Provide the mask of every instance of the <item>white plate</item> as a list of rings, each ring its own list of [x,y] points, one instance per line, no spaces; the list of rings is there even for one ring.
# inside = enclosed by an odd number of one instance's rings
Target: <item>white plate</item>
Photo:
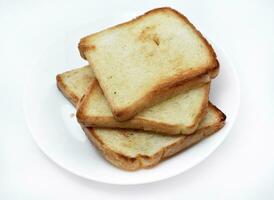
[[[67,33],[53,44],[44,56],[32,70],[26,87],[24,99],[24,110],[27,123],[34,140],[45,154],[60,166],[69,171],[82,177],[92,180],[106,183],[119,184],[138,184],[152,182],[162,180],[174,176],[187,170],[198,164],[207,157],[218,147],[228,134],[236,117],[240,100],[240,93],[238,80],[230,60],[221,49],[214,46],[217,53],[220,64],[220,73],[218,77],[212,81],[210,97],[211,101],[221,109],[226,114],[227,118],[225,127],[216,134],[203,141],[184,152],[174,157],[163,162],[157,166],[151,169],[140,170],[136,172],[127,172],[116,168],[107,162],[88,140],[77,122],[76,117],[71,114],[76,112],[74,107],[68,102],[58,90],[56,86],[55,76],[59,73],[64,72],[70,69],[82,66],[86,64],[80,57],[77,48],[77,43],[81,37],[122,21],[128,20],[128,16],[132,17],[134,15],[130,14],[125,16],[111,17],[95,21],[82,27],[78,27]]]

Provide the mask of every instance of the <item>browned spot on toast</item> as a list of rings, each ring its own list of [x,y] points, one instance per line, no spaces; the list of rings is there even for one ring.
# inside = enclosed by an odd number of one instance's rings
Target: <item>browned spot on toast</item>
[[[155,34],[153,37],[153,40],[158,47],[160,45],[160,41],[159,37]]]
[[[90,47],[89,45],[89,50],[96,50],[96,46],[95,45],[91,45]]]
[[[95,51],[96,50],[96,46],[94,45],[84,45],[80,46],[81,50],[86,51]]]
[[[143,29],[138,37],[138,41],[139,40],[142,42],[151,42],[151,41],[157,46],[161,45],[160,44],[160,39],[158,35],[157,35],[155,31],[156,27],[155,25],[153,26],[148,26]]]
[[[156,27],[157,26],[148,26],[144,28],[141,32],[138,38],[140,41],[144,41],[148,39],[151,39],[151,37],[154,33],[155,35],[154,31]]]
[[[160,44],[160,39],[159,34],[158,36],[155,30],[156,28],[155,24],[154,26],[148,26],[143,29],[139,35],[137,39],[139,41],[143,43],[143,44],[141,47],[141,52],[143,52],[144,56],[148,57],[152,57],[155,56],[156,50],[157,52],[156,46],[157,48]]]

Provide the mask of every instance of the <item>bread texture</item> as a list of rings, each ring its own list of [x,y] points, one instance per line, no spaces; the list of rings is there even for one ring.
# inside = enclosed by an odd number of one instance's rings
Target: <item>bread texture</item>
[[[57,75],[56,77],[57,85],[59,89],[69,100],[75,107],[77,104],[85,93],[89,85],[96,81],[94,74],[92,70],[89,66],[85,66],[80,68],[79,68],[68,71]]]
[[[90,141],[101,151],[103,156],[113,165],[125,170],[132,171],[144,168],[148,168],[156,165],[161,161],[191,146],[222,128],[225,122],[225,115],[216,107],[209,103],[204,119],[202,120],[194,134],[186,136],[182,135],[178,136],[173,136],[154,134],[149,132],[120,129],[107,129],[82,127]],[[88,84],[71,84],[77,82],[71,76],[71,74],[66,73],[66,77],[70,77],[69,80],[63,81],[63,75],[57,75],[57,86],[64,95],[73,105],[77,105],[77,99],[79,100],[84,95],[88,88]],[[74,70],[70,71],[79,75],[82,72],[76,72]],[[93,79],[91,76],[87,78],[91,83]],[[78,85],[81,89],[77,89]]]
[[[182,151],[195,144],[212,134],[215,133],[224,126],[225,116],[221,111],[211,104],[209,104],[205,117],[194,134],[187,136],[171,136],[149,133],[149,132],[129,130],[115,129],[87,128],[82,127],[89,139],[102,153],[105,158],[116,167],[130,171],[134,171],[143,168],[151,168],[167,158],[172,156],[181,151]]]
[[[75,94],[72,99],[75,105],[81,98],[81,102],[78,104],[77,115],[78,121],[85,126],[90,127],[121,128],[139,129],[161,133],[170,134],[190,134],[194,132],[205,113],[208,101],[209,84],[202,86],[179,95],[145,110],[138,114],[133,119],[123,122],[119,122],[114,119],[109,106],[103,94],[101,89],[92,72],[91,68],[87,66],[76,69],[57,75],[57,84],[59,88],[64,87],[68,89],[62,90],[72,95]],[[81,96],[85,93],[84,97]]]
[[[130,119],[143,110],[192,88],[200,86],[208,82],[218,74],[219,65],[216,56],[212,47],[197,29],[191,24],[187,18],[178,12],[170,8],[159,8],[150,11],[130,21],[93,34],[81,39],[79,45],[79,49],[82,57],[88,60],[109,104],[114,117],[119,121],[124,121]]]
[[[91,85],[89,89],[85,94],[78,106],[77,114],[76,115],[80,123],[87,127],[124,128],[144,130],[167,134],[192,134],[197,128],[199,123],[204,116],[208,102],[209,84],[190,90],[146,109],[127,121],[120,122],[115,120],[113,116],[110,108],[97,81],[94,81]]]

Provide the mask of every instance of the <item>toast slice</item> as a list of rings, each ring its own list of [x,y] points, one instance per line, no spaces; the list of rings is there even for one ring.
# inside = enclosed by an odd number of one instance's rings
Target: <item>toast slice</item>
[[[156,132],[158,133],[173,134],[192,134],[197,128],[199,123],[204,116],[208,102],[209,84],[190,90],[158,104],[146,109],[127,121],[120,122],[115,120],[112,114],[109,106],[97,81],[94,81],[91,85],[89,89],[85,94],[78,106],[77,114],[76,115],[80,123],[87,127],[124,128],[133,129],[137,129]]]
[[[114,119],[109,106],[98,83],[95,79],[90,69],[83,67],[58,75],[57,85],[70,88],[74,91],[64,90],[73,94],[74,93],[83,94],[85,90],[89,86],[88,90],[78,105],[77,114],[78,121],[85,126],[92,127],[119,128],[123,128],[138,129],[168,134],[190,134],[194,132],[205,113],[208,101],[209,84],[200,87],[189,91],[172,98],[145,110],[136,115],[133,119],[123,122],[119,122]],[[75,102],[78,102],[79,98],[75,98]],[[79,91],[76,90],[78,86]]]
[[[169,157],[187,148],[214,133],[223,127],[226,117],[221,111],[211,104],[209,103],[206,114],[204,118],[199,125],[198,129],[194,134],[187,136],[179,135],[181,136],[170,136],[150,133],[141,131],[141,132],[131,130],[113,129],[87,128],[83,126],[83,129],[88,137],[101,151],[105,158],[114,165],[122,169],[131,171],[154,166],[164,159]],[[77,105],[77,99],[80,99],[85,93],[88,88],[89,83],[85,84],[75,85],[75,80],[59,81],[62,79],[62,75],[57,75],[57,86],[64,95],[73,105]],[[80,74],[73,69],[74,73]],[[66,77],[71,77],[68,73]],[[77,90],[77,86],[82,89]],[[92,81],[92,78],[86,78]]]
[[[94,74],[92,70],[89,66],[85,66],[80,68],[79,68],[68,71],[63,73],[56,76],[57,85],[59,89],[67,98],[75,107],[79,101],[80,102],[81,97],[85,94],[89,85],[96,81]]]
[[[172,136],[149,133],[149,132],[120,129],[85,128],[87,127],[82,127],[89,139],[102,153],[105,158],[116,167],[130,171],[134,171],[143,168],[149,168],[154,166],[163,160],[174,155],[179,152],[184,150],[202,140],[210,135],[215,133],[224,126],[226,116],[221,111],[211,104],[209,104],[205,118],[202,121],[197,130],[194,134],[186,136],[181,135],[177,136]]]
[[[83,58],[88,60],[109,104],[115,119],[119,121],[124,121],[131,118],[141,111],[193,87],[199,86],[207,82],[218,74],[219,65],[216,56],[212,47],[197,29],[189,22],[187,18],[178,12],[170,8],[159,8],[150,11],[130,21],[90,35],[81,39],[79,46],[80,53]]]

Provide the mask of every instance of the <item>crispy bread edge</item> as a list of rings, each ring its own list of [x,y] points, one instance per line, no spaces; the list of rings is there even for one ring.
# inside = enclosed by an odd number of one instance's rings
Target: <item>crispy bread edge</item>
[[[197,130],[198,126],[206,114],[208,105],[209,94],[210,88],[210,84],[209,82],[206,86],[206,92],[203,98],[203,102],[201,106],[200,112],[199,113],[194,120],[194,123],[189,126],[186,127],[189,129],[189,133],[184,135],[188,135],[193,133]]]
[[[195,135],[200,133],[201,137],[196,137],[186,144],[185,143],[183,138],[180,142],[177,142],[163,149],[157,153],[150,157],[144,155],[140,155],[135,158],[130,158],[121,154],[119,154],[113,151],[106,146],[104,144],[96,134],[94,128],[87,128],[83,126],[82,127],[90,141],[91,141],[100,149],[107,160],[114,165],[118,167],[126,170],[131,171],[137,170],[143,168],[148,168],[156,165],[162,160],[163,160],[196,143],[205,137],[212,134],[222,128],[224,124],[226,117],[219,109],[210,103],[209,104],[210,107],[211,105],[218,114],[219,118],[219,122],[213,125],[196,131],[196,134],[188,136],[185,136],[189,138]],[[57,86],[61,92],[73,105],[77,106],[77,101],[74,101],[79,98],[66,87],[60,74],[56,76]]]
[[[86,115],[87,104],[93,93],[92,91],[99,87],[98,83],[96,80],[90,87],[86,93],[85,97],[81,99],[80,103],[78,104],[78,108],[76,116],[79,122],[80,123],[87,127],[93,127],[116,128],[123,128],[138,129],[171,135],[178,134],[185,134],[183,135],[192,134],[197,128],[199,123],[206,113],[207,103],[208,105],[208,99],[210,84],[207,84],[205,87],[206,92],[203,98],[203,102],[200,109],[200,113],[196,117],[191,125],[187,126],[179,125],[173,125],[166,123],[162,123],[149,120],[140,117],[136,117],[130,120],[124,122],[120,122],[116,121],[114,117],[102,117],[90,116]]]
[[[209,82],[210,82],[211,78],[209,74],[207,72],[194,78],[193,79],[181,81],[178,79],[168,84],[165,84],[159,85],[153,89],[140,99],[128,107],[123,108],[119,108],[112,106],[111,107],[113,115],[117,121],[123,121],[128,120],[135,116],[135,115],[143,110],[163,101],[168,99],[188,90],[201,86]],[[108,99],[109,104],[112,105],[111,101]],[[106,97],[107,99],[107,94]]]
[[[90,95],[92,91],[96,86],[97,82],[96,78],[90,85],[87,89],[86,93],[83,95],[78,104],[76,114],[77,119],[79,123],[84,124],[84,123],[88,117],[85,113],[86,113],[86,111],[88,100],[90,97]]]
[[[208,48],[209,49],[211,54],[214,59],[215,65],[211,66],[213,69],[215,66],[219,66],[219,65],[216,54],[211,45],[204,37],[201,33],[188,19],[188,18],[181,13],[176,10],[171,8],[172,7],[159,7],[161,8],[156,8],[151,10],[147,12],[142,15],[138,16],[135,18],[126,22],[118,24],[109,28],[103,30],[89,35],[81,39],[78,45],[79,50],[80,54],[83,59],[86,59],[84,52],[88,50],[93,50],[97,48],[93,45],[90,45],[86,44],[86,40],[92,36],[94,36],[101,33],[102,32],[108,30],[112,30],[118,28],[122,26],[126,26],[136,21],[154,13],[155,12],[171,12],[171,13],[176,15],[189,25],[191,26],[191,27],[194,31]]]
[[[216,132],[224,126],[225,120],[225,116],[220,110],[210,103],[209,106],[211,106],[217,113],[219,117],[219,121],[212,125],[197,130],[195,134],[187,136],[183,136],[179,140],[172,144],[163,148],[152,156],[143,155],[139,155],[136,157],[129,157],[125,155],[119,153],[112,150],[106,145],[104,143],[96,133],[96,129],[92,128],[88,128],[83,126],[82,127],[89,140],[93,142],[101,151],[104,157],[111,163],[115,166],[122,169],[130,171],[134,171],[143,168],[148,168],[152,167],[156,165],[163,160],[174,155],[179,152],[197,143],[206,137]]]
[[[58,88],[65,97],[76,107],[77,104],[80,99],[69,89],[64,82],[63,77],[62,79],[62,74],[58,74],[56,77],[57,86]]]
[[[192,71],[188,71],[182,74],[179,74],[175,77],[168,80],[154,88],[143,97],[133,104],[128,107],[124,108],[118,108],[114,106],[107,94],[105,95],[111,107],[112,112],[114,116],[117,121],[123,121],[128,120],[144,109],[149,107],[164,100],[173,96],[180,91],[186,90],[186,88],[176,91],[178,92],[172,91],[179,85],[184,84],[192,79],[194,79],[198,76],[202,76],[210,72],[211,79],[217,76],[219,69],[219,63],[215,52],[210,44],[188,19],[183,15],[177,11],[171,8],[167,7],[162,8],[158,8],[151,10],[140,16],[130,21],[111,27],[105,30],[110,30],[115,29],[121,26],[125,26],[132,23],[137,20],[142,18],[155,12],[171,12],[179,17],[185,22],[191,26],[195,32],[203,42],[208,48],[213,59],[212,58],[213,63],[209,67],[198,70]],[[93,45],[86,44],[86,40],[90,37],[103,32],[101,31],[82,38],[78,46],[81,56],[85,59],[84,52],[88,50],[93,50],[97,48]],[[104,87],[100,84],[102,89],[104,90]],[[92,66],[92,63],[89,64]],[[204,83],[209,82],[205,81]]]

